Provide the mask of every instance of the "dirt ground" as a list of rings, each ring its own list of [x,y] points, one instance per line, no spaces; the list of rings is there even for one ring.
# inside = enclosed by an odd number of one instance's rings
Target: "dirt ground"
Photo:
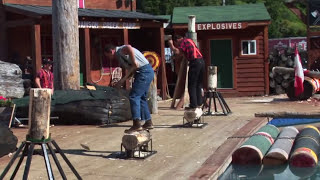
[[[167,101],[159,102],[159,114],[151,116],[155,125],[155,129],[151,131],[153,139],[153,148],[157,153],[143,160],[127,160],[116,158],[120,151],[120,147],[123,131],[131,125],[132,121],[102,127],[94,126],[53,126],[50,130],[53,138],[64,152],[79,173],[83,179],[91,179],[100,180],[111,179],[115,180],[120,179],[187,179],[196,172],[207,159],[232,135],[254,118],[254,113],[263,112],[278,112],[282,111],[310,113],[319,112],[320,101],[311,100],[302,102],[296,101],[289,101],[285,95],[280,95],[276,96],[256,97],[226,98],[225,99],[233,113],[227,116],[206,116],[204,120],[208,125],[203,128],[182,128],[183,116],[183,111],[173,110],[169,108],[171,102]],[[45,164],[42,156],[35,154],[32,158],[32,162],[29,175],[29,179],[47,179]],[[19,140],[17,147],[24,141],[27,133],[27,128],[13,128],[12,130]],[[57,154],[68,179],[76,179],[76,178],[60,156]],[[10,160],[10,156],[0,157],[0,172],[2,172]],[[56,179],[62,179],[54,163],[53,158],[51,161],[53,172]],[[16,179],[22,179],[26,157],[17,174]],[[17,159],[5,178],[9,179],[18,160]],[[88,146],[90,150],[84,149],[80,144]]]

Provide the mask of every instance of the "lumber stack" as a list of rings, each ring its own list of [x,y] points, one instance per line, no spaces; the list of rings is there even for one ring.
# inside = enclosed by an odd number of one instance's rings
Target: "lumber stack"
[[[269,53],[269,58],[268,58],[270,63],[269,66],[269,76],[270,92],[276,94],[283,94],[287,91],[285,91],[288,87],[290,82],[294,79],[294,74],[283,72],[276,72],[272,71],[273,67],[278,67],[293,68],[294,66],[294,60],[295,56],[294,49],[292,48],[288,48],[281,51],[275,49]],[[307,61],[307,52],[305,51],[300,51],[299,54],[301,58],[302,64],[305,64]]]

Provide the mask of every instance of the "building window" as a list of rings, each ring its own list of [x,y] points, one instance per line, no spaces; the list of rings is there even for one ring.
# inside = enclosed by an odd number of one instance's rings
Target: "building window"
[[[257,54],[256,49],[256,40],[243,40],[241,44],[242,48],[242,55],[255,55]]]

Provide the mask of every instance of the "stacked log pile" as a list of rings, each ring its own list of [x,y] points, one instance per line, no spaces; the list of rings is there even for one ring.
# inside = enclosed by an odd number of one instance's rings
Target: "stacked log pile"
[[[294,66],[294,60],[295,56],[294,49],[290,48],[280,51],[275,49],[269,53],[269,63],[270,61],[269,68],[269,74],[270,80],[269,78],[270,88],[270,93],[273,94],[282,94],[286,92],[285,90],[289,87],[290,81],[294,80],[294,74],[290,74],[279,72],[274,72],[271,70],[275,67],[282,67],[293,68]],[[303,66],[307,63],[307,52],[303,51],[299,52]]]
[[[6,62],[0,60],[0,95],[5,97],[8,98],[20,98],[24,96],[25,90],[23,86],[22,72],[18,65]]]

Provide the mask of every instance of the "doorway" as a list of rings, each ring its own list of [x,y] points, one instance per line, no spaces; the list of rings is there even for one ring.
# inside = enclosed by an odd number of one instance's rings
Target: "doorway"
[[[211,40],[210,43],[211,64],[213,66],[217,66],[218,72],[217,81],[217,87],[220,88],[233,88],[233,72],[232,51],[232,40],[226,39],[219,40],[221,39],[217,40]]]

